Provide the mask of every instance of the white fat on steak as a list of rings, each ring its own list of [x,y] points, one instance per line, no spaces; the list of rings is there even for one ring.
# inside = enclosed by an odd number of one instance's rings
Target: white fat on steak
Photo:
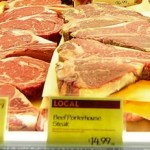
[[[62,62],[57,63],[56,70],[58,82],[58,87],[61,95],[67,95],[94,96],[98,96],[102,97],[107,96],[119,90],[128,85],[137,81],[142,72],[144,65],[145,64],[137,62],[133,62],[131,61],[126,59],[126,60],[119,58],[111,59],[113,58],[105,58],[101,59],[97,57],[92,56],[88,56],[90,57],[68,60],[62,63]]]

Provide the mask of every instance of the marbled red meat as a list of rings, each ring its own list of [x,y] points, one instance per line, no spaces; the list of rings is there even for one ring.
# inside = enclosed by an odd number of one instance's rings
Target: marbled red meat
[[[62,27],[63,23],[63,19],[60,18],[56,15],[52,13],[51,15],[49,14],[39,14],[31,16],[28,16],[17,19],[9,20],[5,22],[1,22],[0,24],[0,28],[9,29],[15,29],[28,30],[32,31],[36,35],[40,36],[53,41],[58,41],[59,33]]]
[[[0,33],[0,53],[1,53],[0,57],[1,59],[3,58],[15,56],[28,56],[50,62],[52,56],[57,44],[53,42],[37,36],[32,33],[33,32],[28,32],[24,30],[1,30]]]
[[[48,7],[44,6],[23,6],[21,7],[14,8],[10,9],[12,8],[6,10],[2,13],[0,15],[0,22],[4,22],[6,21],[15,19],[20,18],[27,16],[31,16],[43,13],[51,15],[57,15],[55,11],[50,10]]]
[[[92,39],[97,40],[104,43],[109,44],[125,47],[132,48],[145,51],[150,51],[150,35],[149,37],[150,31],[150,23],[146,21],[133,21],[135,22],[123,23],[119,25],[103,27],[83,30],[79,30],[75,32],[72,33],[71,36],[81,38]]]
[[[77,59],[70,59],[63,62],[58,62],[56,66],[56,70],[59,90],[61,95],[78,95],[82,96],[86,95],[86,96],[95,94],[98,96],[104,97],[109,95],[132,83],[133,83],[138,80],[138,79],[141,74],[144,64],[139,62],[134,62],[130,60],[126,59],[109,57],[102,58],[98,56],[90,55],[90,56],[75,58]],[[97,92],[92,94],[92,92],[95,92],[96,90]]]
[[[64,12],[64,17],[66,21],[70,21],[75,19],[79,19],[92,18],[97,16],[98,17],[104,16],[109,17],[107,16],[111,17],[111,16],[122,20],[126,20],[131,21],[144,19],[148,20],[148,17],[145,17],[139,13],[134,11],[128,10],[122,7],[120,7],[106,3],[102,2],[101,3],[97,3],[82,5],[80,5],[76,7],[71,9],[65,13]]]
[[[94,40],[90,39],[86,39],[74,38],[70,40],[65,42],[58,47],[57,52],[58,50],[59,59],[62,61],[69,60],[67,59],[77,58],[81,56],[96,55],[97,55],[102,58],[107,57],[121,57],[125,59],[129,59],[135,61],[142,61],[149,62],[150,58],[150,52],[146,52],[133,49],[126,48],[110,45],[101,43],[101,42]]]
[[[9,8],[16,7],[25,6],[36,5],[40,5],[45,6],[43,5],[47,6],[45,5],[49,6],[59,4],[61,4],[61,0],[8,0],[8,4]]]
[[[10,131],[32,131],[30,130],[35,131],[36,129],[36,124],[39,113],[39,110],[31,104],[31,102],[17,89],[13,86],[9,84],[1,84],[0,87],[0,95],[2,96],[6,96],[9,98],[8,105],[8,121],[7,126]]]
[[[21,56],[19,57],[13,57],[7,58],[0,60],[0,83],[3,84],[10,84],[14,86],[22,92],[25,96],[29,98],[33,98],[41,96],[43,88],[47,73],[49,65],[50,64],[45,62],[41,60],[40,60],[25,56]]]

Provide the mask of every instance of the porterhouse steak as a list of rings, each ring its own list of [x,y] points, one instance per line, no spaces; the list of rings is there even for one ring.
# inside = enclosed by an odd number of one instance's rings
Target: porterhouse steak
[[[74,59],[70,59],[63,62],[58,62],[56,66],[56,71],[58,82],[58,88],[61,96],[62,95],[74,95],[87,96],[94,95],[98,96],[103,97],[107,96],[115,92],[132,83],[133,83],[138,80],[139,76],[140,76],[144,66],[144,64],[139,62],[133,62],[129,60],[120,58],[116,58],[114,59],[111,57],[106,57],[102,59],[97,56],[89,55],[91,56],[86,57],[82,57]]]
[[[2,30],[1,28],[0,35],[0,56],[1,60],[3,58],[15,56],[28,56],[50,62],[52,56],[57,44],[53,42],[37,36],[35,35],[31,32],[24,30]]]
[[[102,58],[107,57],[121,57],[125,59],[129,59],[133,61],[148,62],[150,62],[150,52],[146,52],[133,49],[125,48],[102,43],[98,41],[90,39],[85,39],[75,38],[70,39],[72,40],[67,41],[60,45],[57,49],[60,61],[64,61],[70,59],[81,57],[85,57],[89,55],[96,55]]]
[[[39,113],[38,109],[32,105],[30,101],[17,89],[13,86],[9,84],[1,84],[0,87],[0,95],[2,96],[6,96],[9,98],[8,109],[8,121],[7,126],[8,124],[8,129],[11,131],[20,131],[18,130],[25,131],[30,131],[30,130],[34,131],[35,129],[36,124]]]
[[[49,65],[50,64],[41,60],[40,60],[25,56],[22,56],[18,57],[11,57],[0,60],[0,83],[3,84],[10,84],[14,86],[18,89],[28,98],[35,98],[41,96],[43,88],[47,73]]]
[[[80,5],[74,8],[70,9],[64,13],[64,17],[66,22],[69,21],[73,20],[78,19],[92,18],[97,16],[98,17],[105,17],[103,16],[109,17],[107,16],[111,17],[111,16],[116,18],[126,20],[128,19],[128,21],[135,21],[141,19],[147,20],[148,18],[149,17],[145,17],[139,13],[134,11],[128,10],[122,7],[114,6],[110,4],[102,2],[100,3],[93,3],[84,5]]]
[[[69,22],[64,24],[62,30],[63,34],[69,34],[76,31],[83,29],[93,28],[106,26],[118,24],[123,22],[127,22],[128,21],[126,17],[126,21],[125,19],[120,19],[122,18],[119,19],[114,16],[115,17],[110,16],[112,17],[108,16],[109,17],[105,16],[101,16],[103,17],[91,17],[83,19],[77,19],[70,21]]]
[[[115,26],[115,25],[105,27],[101,27],[97,28],[79,30],[75,32],[71,33],[71,36],[80,38],[84,38],[97,40],[107,44],[110,44],[125,47],[132,48],[145,51],[150,51],[150,35],[149,37],[150,29],[150,23],[147,21],[135,21],[133,22],[126,23],[122,23],[120,24]]]

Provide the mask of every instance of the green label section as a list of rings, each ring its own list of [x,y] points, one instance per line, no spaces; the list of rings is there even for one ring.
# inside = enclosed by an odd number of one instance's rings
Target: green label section
[[[97,99],[84,99],[64,97],[62,98],[55,98],[53,97],[50,101],[49,117],[48,126],[48,138],[47,140],[48,144],[52,144],[71,145],[88,145],[105,146],[122,145],[123,118],[122,104],[120,100]]]
[[[0,143],[1,145],[4,141],[4,137],[6,128],[7,118],[8,103],[8,98],[6,97],[0,97]]]

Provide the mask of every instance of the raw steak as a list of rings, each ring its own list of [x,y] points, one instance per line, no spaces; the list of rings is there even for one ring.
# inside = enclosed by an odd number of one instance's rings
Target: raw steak
[[[18,90],[13,86],[8,84],[4,84],[0,85],[0,95],[3,96],[8,96],[9,98],[8,116],[8,129],[12,131],[19,131],[17,130],[26,131],[31,131],[29,130],[35,131],[35,128],[37,120],[39,113],[38,109],[34,107],[28,99]]]
[[[31,32],[28,32],[24,30],[12,30],[6,31],[1,30],[0,33],[0,57],[1,59],[4,58],[8,57],[25,55],[26,56],[30,56],[39,59],[49,62],[50,62],[52,55],[57,45],[56,43],[50,41],[43,38],[39,37],[35,35]]]
[[[27,16],[31,16],[39,14],[44,13],[51,15],[57,15],[55,11],[50,10],[48,7],[44,6],[22,6],[24,7],[19,7],[6,10],[2,13],[0,15],[0,22],[2,22],[15,19],[20,18]]]
[[[71,35],[70,34],[70,33],[83,29],[93,28],[102,27],[106,26],[113,25],[125,22],[128,20],[126,19],[127,20],[120,19],[113,17],[109,17],[105,16],[103,17],[94,17],[82,19],[77,19],[70,21],[69,22],[64,24],[63,27],[62,31],[65,38],[67,39],[67,36]]]
[[[103,43],[115,45],[125,47],[132,48],[145,51],[150,51],[150,35],[149,37],[150,31],[150,23],[146,21],[133,21],[135,22],[126,23],[122,23],[118,25],[96,28],[83,30],[79,30],[75,32],[72,33],[71,36],[80,38],[84,38],[93,39],[103,42]]]
[[[96,55],[102,58],[107,57],[121,57],[125,59],[127,58],[128,59],[135,61],[150,62],[150,52],[146,52],[132,49],[120,47],[115,46],[101,43],[101,42],[94,40],[88,39],[72,38],[72,39],[60,45],[57,50],[58,51],[59,59],[62,61],[68,60],[69,59],[81,57],[81,56]]]
[[[62,63],[62,62],[57,63],[56,70],[57,77],[58,81],[58,88],[61,96],[62,95],[73,95],[88,96],[92,95],[103,97],[107,96],[117,91],[130,84],[135,82],[139,77],[141,74],[142,70],[144,66],[142,63],[134,62],[129,61],[131,60],[123,60],[119,58],[105,58],[101,59],[97,57],[91,55],[91,56],[83,58],[69,59]]]
[[[49,6],[59,4],[61,4],[61,0],[8,0],[8,4],[9,8],[18,7],[23,6],[38,5],[47,6],[45,5]]]
[[[100,42],[94,40],[86,39],[73,38],[73,39],[64,43],[58,47],[57,52],[58,50],[59,60],[62,61],[63,61],[75,58],[85,58],[90,56],[91,55],[100,59],[102,59],[108,57],[108,58],[112,57],[112,59],[117,57],[118,58],[123,59],[121,60],[126,61],[139,62],[144,64],[144,66],[140,79],[150,80],[150,52],[146,52],[132,49],[120,47],[109,45],[104,44]]]
[[[0,28],[13,29],[17,29],[28,30],[32,31],[37,35],[42,37],[53,41],[58,42],[58,41],[60,37],[59,33],[62,27],[63,23],[63,19],[59,18],[57,15],[52,13],[50,16],[50,14],[46,14],[42,13],[44,14],[39,14],[31,16],[28,16],[12,20],[9,20],[5,22],[0,23]]]
[[[80,5],[67,11],[64,15],[65,20],[68,21],[72,20],[77,19],[91,18],[97,16],[97,17],[106,16],[110,16],[108,17],[114,16],[119,19],[128,19],[128,21],[143,19],[141,20],[146,19],[147,21],[148,17],[144,17],[144,16],[137,12],[128,10],[122,7],[116,6],[110,5],[112,4],[102,3],[95,3],[93,4]]]
[[[29,57],[25,56],[21,56],[19,57],[13,57],[7,58],[0,60],[0,83],[2,84],[6,83],[10,84],[14,86],[22,92],[26,97],[31,98],[35,98],[41,96],[43,88],[47,73],[49,65],[50,64],[43,61]]]

